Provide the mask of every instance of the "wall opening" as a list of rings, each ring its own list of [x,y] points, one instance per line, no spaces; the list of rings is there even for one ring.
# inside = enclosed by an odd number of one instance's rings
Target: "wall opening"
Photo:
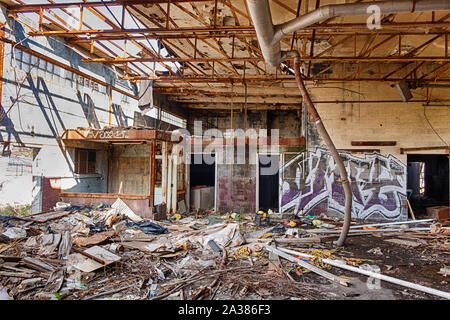
[[[279,155],[259,155],[258,162],[259,162],[258,171],[259,190],[258,194],[259,204],[259,210],[263,210],[266,211],[270,209],[277,213],[279,210]],[[276,168],[276,170],[272,170],[271,168]]]
[[[191,192],[190,203],[191,209],[196,210],[202,209],[206,210],[210,210],[214,208],[216,169],[216,161],[215,154],[210,155],[213,161],[205,161],[205,159],[202,155],[200,162],[200,155],[191,154],[190,175],[190,194]]]
[[[426,208],[436,206],[449,206],[449,159],[447,155],[407,155],[407,161],[408,165],[407,170],[407,189],[408,197],[416,217],[426,215]]]

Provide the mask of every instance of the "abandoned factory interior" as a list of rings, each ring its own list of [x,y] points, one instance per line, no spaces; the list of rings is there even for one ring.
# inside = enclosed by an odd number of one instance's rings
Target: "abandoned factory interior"
[[[449,211],[450,113],[450,0],[0,0],[0,300],[181,300],[288,300],[450,300],[450,215]],[[199,311],[186,305],[184,309],[167,311],[187,315]],[[261,305],[249,313],[262,315]]]

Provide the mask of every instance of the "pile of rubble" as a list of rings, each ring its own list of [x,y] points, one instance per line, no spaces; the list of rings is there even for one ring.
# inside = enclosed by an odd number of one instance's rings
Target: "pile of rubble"
[[[357,256],[346,248],[336,248],[333,242],[340,233],[341,219],[324,216],[316,217],[308,216],[300,218],[272,213],[216,215],[212,212],[201,215],[175,215],[168,220],[160,221],[143,220],[120,199],[111,206],[101,204],[95,207],[73,206],[59,202],[54,210],[26,217],[0,216],[0,299],[257,299],[336,299],[330,284],[345,289],[342,297],[353,297],[349,290],[362,274],[436,297],[450,298],[450,293],[395,278],[382,273],[375,263],[380,261]],[[431,219],[400,222],[369,224],[352,224],[349,234],[349,240],[374,236],[389,246],[396,245],[409,248],[424,247],[448,255],[450,231],[446,226]],[[383,254],[382,249],[376,247],[367,251],[370,256]],[[440,271],[443,277],[448,276],[449,270],[444,263]]]

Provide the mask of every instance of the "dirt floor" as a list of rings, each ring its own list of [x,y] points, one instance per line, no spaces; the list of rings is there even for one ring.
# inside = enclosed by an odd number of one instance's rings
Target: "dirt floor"
[[[111,208],[85,208],[73,207],[64,212],[51,212],[27,220],[2,217],[0,223],[0,298],[9,299],[65,299],[69,300],[114,299],[146,300],[150,299],[189,300],[227,299],[232,300],[264,299],[277,300],[393,300],[440,299],[444,298],[376,279],[324,263],[324,258],[341,261],[348,265],[380,272],[385,275],[445,292],[450,292],[449,278],[438,272],[450,264],[450,233],[440,224],[429,222],[424,225],[430,231],[417,231],[404,225],[377,227],[359,233],[354,231],[350,233],[344,247],[337,249],[333,242],[337,239],[342,221],[338,218],[316,217],[273,220],[270,226],[257,226],[251,213],[237,219],[231,215],[185,215],[181,218],[157,222],[145,221],[136,222]],[[314,256],[308,259],[299,257],[303,261],[337,277],[338,281],[348,281],[348,287],[337,283],[268,251],[264,246],[272,244]],[[217,247],[210,245],[212,239]]]

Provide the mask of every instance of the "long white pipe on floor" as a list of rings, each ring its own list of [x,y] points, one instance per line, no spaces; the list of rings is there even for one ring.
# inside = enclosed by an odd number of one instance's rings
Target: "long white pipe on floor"
[[[370,227],[387,226],[394,225],[413,224],[419,224],[424,223],[431,222],[434,220],[432,219],[421,219],[423,220],[419,220],[401,221],[384,223],[370,224],[362,225],[358,225],[350,226],[350,229],[361,228],[366,227]]]
[[[450,300],[450,293],[427,287],[417,284],[406,281],[370,271],[348,265],[341,261],[332,259],[327,259],[322,259],[323,262],[330,265],[341,268],[358,273],[371,277],[413,289],[444,298]],[[276,248],[279,250],[288,253],[307,258],[313,258],[314,256],[291,250],[283,248]]]

